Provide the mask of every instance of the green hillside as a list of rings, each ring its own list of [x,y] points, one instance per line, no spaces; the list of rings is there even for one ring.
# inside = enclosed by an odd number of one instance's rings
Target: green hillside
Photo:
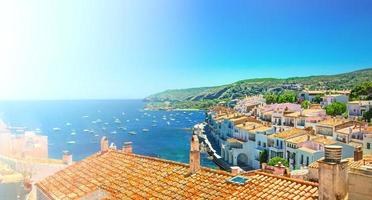
[[[245,96],[261,94],[269,92],[277,93],[286,90],[300,91],[304,89],[316,90],[317,89],[334,89],[338,90],[347,89],[351,89],[358,84],[367,81],[372,81],[372,68],[365,69],[336,75],[327,75],[303,77],[294,77],[281,79],[271,78],[261,78],[242,80],[231,84],[220,86],[183,89],[169,90],[152,95],[146,98],[146,101],[154,103],[159,103],[167,101],[176,104],[186,105],[186,102],[201,102],[199,101],[207,102],[211,101],[215,102],[219,100],[240,98]],[[187,106],[182,106],[182,108],[187,108]],[[170,106],[173,108],[178,106]]]

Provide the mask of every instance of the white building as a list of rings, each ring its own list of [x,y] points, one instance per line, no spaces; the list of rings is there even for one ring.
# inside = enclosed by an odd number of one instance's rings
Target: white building
[[[352,101],[347,103],[347,108],[349,117],[362,117],[365,112],[369,111],[372,106],[372,101]]]

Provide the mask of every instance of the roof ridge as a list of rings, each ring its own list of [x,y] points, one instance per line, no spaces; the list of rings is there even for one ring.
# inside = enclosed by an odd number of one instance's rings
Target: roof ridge
[[[132,153],[128,153],[116,150],[112,150],[114,151],[108,151],[110,152],[114,152],[116,153],[123,154],[135,157],[148,159],[156,161],[159,161],[165,163],[169,163],[174,164],[185,167],[189,167],[189,164],[175,161],[159,158],[138,154]],[[208,168],[208,167],[201,166],[201,170],[219,174],[223,175],[227,175],[232,176],[232,174],[228,172],[220,170]]]
[[[310,186],[314,186],[318,187],[320,185],[317,183],[311,182],[293,178],[283,176],[279,176],[263,172],[259,171],[257,171],[254,173],[262,175],[267,176],[273,177],[286,180],[299,183],[302,184]]]

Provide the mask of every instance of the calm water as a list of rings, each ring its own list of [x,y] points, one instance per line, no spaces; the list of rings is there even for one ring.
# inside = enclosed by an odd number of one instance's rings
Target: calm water
[[[15,127],[27,127],[27,130],[35,130],[40,129],[40,133],[48,136],[49,144],[49,157],[54,158],[61,158],[63,151],[67,150],[72,152],[74,160],[80,160],[94,153],[99,151],[99,141],[102,136],[107,136],[110,142],[114,142],[119,149],[125,141],[133,141],[133,151],[138,154],[154,156],[181,162],[188,162],[189,158],[189,143],[192,133],[190,129],[195,124],[204,120],[204,111],[146,111],[142,110],[144,103],[140,100],[89,100],[87,101],[29,101],[7,102],[0,102],[0,117],[9,125]],[[214,163],[206,158],[202,153],[202,165],[210,167],[215,167]],[[136,132],[135,135],[128,134],[128,132]],[[55,128],[61,129],[59,131],[53,130]],[[143,129],[148,129],[148,131],[143,131]]]

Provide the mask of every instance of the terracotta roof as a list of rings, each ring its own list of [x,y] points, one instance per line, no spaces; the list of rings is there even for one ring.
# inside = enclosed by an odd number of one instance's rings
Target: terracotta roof
[[[232,143],[243,143],[243,142],[237,139],[233,138],[229,138],[228,137],[227,142]]]
[[[326,110],[320,109],[304,109],[301,114],[301,111],[293,112],[294,113],[285,114],[286,117],[315,117],[322,116],[326,114],[325,111]]]
[[[356,161],[354,161],[354,158],[347,158],[348,162],[349,170],[352,169],[358,169],[362,166],[371,166],[372,168],[372,155],[364,155],[362,160]],[[319,167],[319,166],[318,162],[313,162],[308,166],[309,168],[318,169]]]
[[[98,154],[91,156],[60,171],[36,184],[41,191],[51,199],[78,199],[87,195],[98,191],[102,191],[108,195],[103,199],[317,199],[318,195],[318,184],[289,178],[276,176],[260,172],[254,172],[238,175],[250,179],[243,185],[227,181],[235,176],[227,172],[205,168],[201,168],[196,174],[190,175],[188,165],[180,163],[144,156],[113,151],[102,154]]]
[[[310,132],[304,129],[295,128],[291,128],[291,129],[278,133],[274,134],[269,137],[273,138],[276,138],[287,139],[297,136],[302,135],[304,135]]]
[[[371,105],[372,105],[372,101],[351,101],[347,103],[350,104],[357,104],[362,106]]]
[[[297,144],[305,142],[309,140],[312,140],[315,136],[308,134],[304,134],[306,135],[300,135],[289,139],[286,141],[294,144]],[[309,137],[310,135],[310,139]]]
[[[266,131],[272,129],[272,127],[270,126],[265,125],[261,123],[253,122],[247,122],[243,124],[236,125],[237,128],[246,130],[251,132],[260,131]]]
[[[324,136],[319,136],[321,137],[317,137],[311,140],[316,143],[325,145],[329,145],[337,143],[336,141],[329,139]]]
[[[318,123],[319,125],[334,126],[335,126],[348,122],[349,120],[337,118],[330,118],[325,120],[324,120]]]

